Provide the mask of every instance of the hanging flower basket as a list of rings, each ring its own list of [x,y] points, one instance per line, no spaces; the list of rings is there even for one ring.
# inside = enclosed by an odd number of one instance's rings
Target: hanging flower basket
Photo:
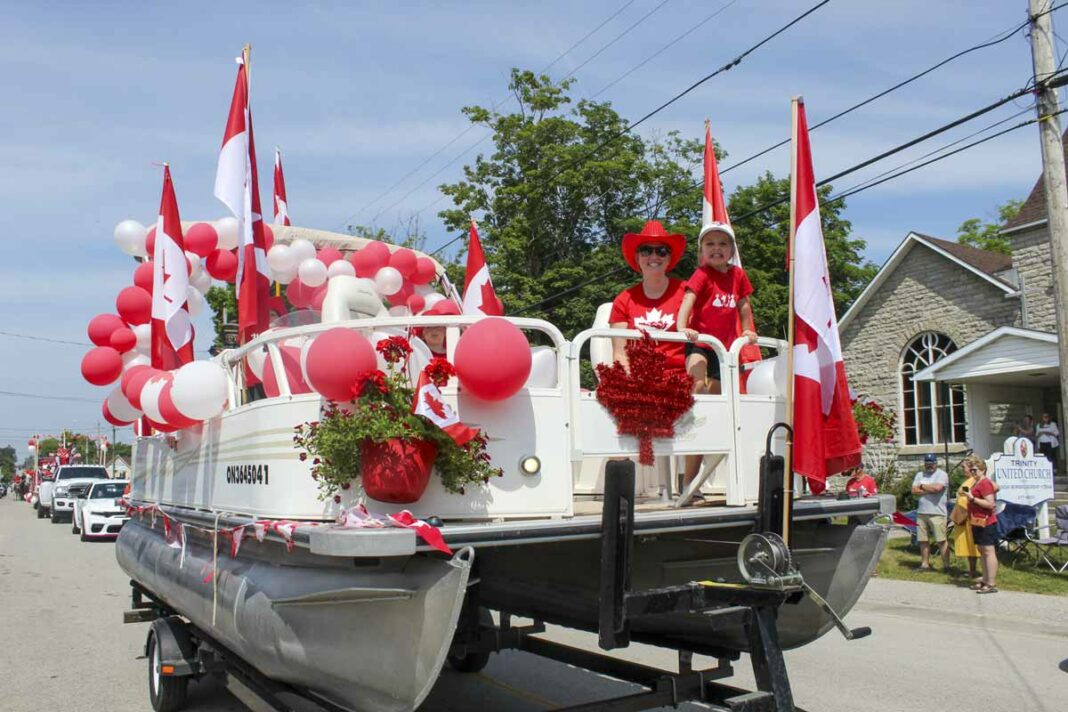
[[[434,442],[426,440],[406,440],[395,438],[383,442],[363,441],[360,446],[361,483],[367,496],[378,501],[401,504],[413,503],[419,500],[428,486],[433,465],[438,449]]]

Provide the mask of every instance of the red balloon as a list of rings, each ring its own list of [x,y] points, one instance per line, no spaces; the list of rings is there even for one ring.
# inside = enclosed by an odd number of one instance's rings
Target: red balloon
[[[408,278],[415,272],[417,265],[417,257],[414,251],[410,249],[402,247],[393,252],[389,260],[389,266],[394,267],[403,277]]]
[[[132,330],[126,327],[114,330],[110,338],[110,346],[121,354],[128,352],[135,347],[137,341],[136,336]]]
[[[235,253],[228,250],[216,249],[207,257],[206,264],[206,268],[208,272],[212,277],[221,281],[234,282],[236,278],[238,265],[238,260]]]
[[[406,305],[407,300],[414,292],[414,286],[407,282],[404,282],[401,289],[397,292],[387,297],[387,299],[392,306],[402,306]]]
[[[309,307],[312,294],[312,289],[306,286],[298,278],[292,280],[286,288],[286,297],[293,306],[299,309],[305,309]]]
[[[324,283],[318,287],[312,289],[309,302],[309,306],[314,310],[321,311],[327,291],[328,283]]]
[[[351,260],[356,272],[356,276],[360,277],[373,278],[380,268],[388,265],[390,257],[389,249],[384,243],[377,241],[370,241],[362,248],[353,254]]]
[[[355,331],[338,327],[318,335],[308,348],[306,367],[309,385],[324,397],[330,400],[344,402],[353,399],[352,387],[359,374],[377,369],[377,361],[374,348],[367,339]]]
[[[265,252],[269,250],[273,245],[275,240],[273,230],[270,225],[264,224],[263,226],[265,242]]]
[[[281,296],[270,296],[268,299],[268,311],[279,317],[286,315],[288,312],[284,301]]]
[[[127,325],[119,316],[112,314],[100,314],[93,318],[89,323],[87,329],[88,336],[94,345],[99,346],[109,346],[112,333],[119,328],[123,328]]]
[[[324,247],[317,252],[317,257],[324,265],[328,266],[334,262],[343,259],[342,253],[334,247]]]
[[[184,248],[189,251],[201,257],[207,257],[216,249],[218,241],[218,236],[217,232],[212,224],[203,222],[198,222],[191,226],[184,234]]]
[[[169,424],[159,423],[146,417],[145,419],[154,430],[165,433],[169,433],[174,432],[180,428]]]
[[[300,363],[301,351],[300,346],[287,346],[280,347],[280,354],[285,374],[291,393],[295,395],[299,394],[310,393],[312,389],[308,386],[303,377]],[[272,360],[268,358],[264,365],[263,378],[264,389],[268,397],[277,397],[280,393],[278,384]]]
[[[416,259],[416,265],[411,277],[411,281],[417,285],[426,284],[433,280],[436,275],[436,267],[434,262],[431,258],[421,256]]]
[[[477,322],[465,330],[458,341],[455,354],[455,368],[462,387],[480,400],[499,401],[514,395],[522,388],[528,377],[531,369],[531,351],[527,339],[521,330],[509,321],[499,318],[488,318]]]
[[[109,384],[119,378],[122,372],[122,358],[119,352],[110,347],[98,347],[89,351],[83,358],[81,364],[81,372],[84,378],[91,384],[101,386]]]
[[[143,388],[148,381],[162,373],[160,370],[146,365],[140,365],[131,368],[124,374],[120,384],[121,392],[136,409],[143,410],[141,403],[141,393]]]
[[[171,393],[173,385],[173,380],[169,380],[161,391],[158,403],[160,412],[169,425],[174,426],[179,429],[188,428],[199,423],[201,421],[190,418],[181,413],[174,404]]]
[[[111,413],[105,400],[102,405],[102,413],[105,420],[109,423],[119,427],[129,426],[133,421],[122,421],[118,419]]]
[[[134,285],[143,289],[151,294],[153,290],[153,261],[144,261],[135,270],[133,277]]]
[[[417,314],[423,310],[425,306],[425,299],[423,296],[416,294],[411,294],[406,301],[406,305],[412,314]]]
[[[121,290],[116,299],[116,306],[119,316],[128,324],[143,324],[148,323],[151,317],[152,297],[150,293],[140,287],[130,286]]]
[[[155,237],[156,233],[156,226],[154,225],[146,231],[146,249],[148,257],[150,260],[154,258]]]

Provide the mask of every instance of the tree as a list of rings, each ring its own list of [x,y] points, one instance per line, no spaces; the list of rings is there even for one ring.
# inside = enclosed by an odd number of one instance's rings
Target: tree
[[[391,244],[410,248],[419,251],[423,251],[426,243],[426,232],[422,229],[418,214],[412,214],[407,219],[399,219],[395,228],[387,229],[374,225],[367,226],[356,224],[346,226],[346,232],[352,236],[382,241]]]
[[[1024,202],[1017,200],[1009,200],[996,207],[997,219],[993,221],[984,222],[979,218],[970,218],[964,221],[958,228],[957,232],[958,236],[957,241],[962,244],[1003,254],[1011,254],[1011,248],[1009,240],[1000,235],[1000,230],[1005,223],[1017,216]]]
[[[16,452],[14,446],[6,446],[0,449],[0,477],[3,481],[8,482],[13,474],[16,466]]]
[[[479,156],[465,168],[463,180],[439,187],[455,204],[439,214],[451,230],[466,230],[469,218],[475,215],[496,288],[509,313],[545,318],[570,335],[591,325],[597,307],[637,281],[620,254],[619,241],[625,232],[639,230],[646,219],[660,219],[669,230],[696,238],[700,225],[703,142],[671,132],[648,139],[623,131],[628,123],[606,102],[580,101],[572,107],[568,93],[572,80],[553,82],[549,77],[513,68],[509,87],[519,104],[518,112],[506,114],[475,106],[462,109],[469,119],[494,131],[494,153]],[[789,209],[785,204],[736,225],[743,262],[755,286],[754,304],[761,333],[778,336],[785,333],[787,276],[784,269]],[[850,235],[850,224],[839,217],[843,204],[823,206],[822,215],[837,306],[843,311],[876,273],[875,266],[861,260],[865,242]],[[730,199],[731,214],[739,216],[789,193],[788,181],[766,175],[753,185],[737,189]],[[689,276],[696,265],[696,249],[691,248],[675,270],[677,276]],[[450,266],[450,277],[462,282],[463,266]],[[567,296],[543,303],[555,295],[573,289]],[[727,155],[717,146],[717,157]]]
[[[226,284],[222,286],[212,286],[204,296],[213,313],[212,319],[215,332],[215,337],[213,341],[213,348],[220,349],[225,347],[223,339],[224,323],[237,323],[237,313],[236,288],[234,284]]]

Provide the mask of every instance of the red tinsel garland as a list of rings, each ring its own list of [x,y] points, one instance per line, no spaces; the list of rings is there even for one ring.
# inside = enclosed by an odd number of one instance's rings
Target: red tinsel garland
[[[618,361],[610,366],[597,365],[597,374],[600,382],[596,394],[597,400],[615,418],[618,434],[636,436],[639,441],[639,462],[644,465],[653,465],[652,438],[674,438],[674,423],[692,407],[694,400],[692,395],[693,379],[687,374],[667,368],[667,359],[656,347],[655,342],[646,335],[643,339],[629,341],[625,347],[630,367],[629,374]]]

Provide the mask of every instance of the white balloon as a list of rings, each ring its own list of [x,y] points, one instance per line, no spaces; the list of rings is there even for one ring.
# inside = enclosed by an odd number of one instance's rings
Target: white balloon
[[[138,365],[150,365],[150,359],[148,355],[142,354],[135,349],[127,352],[122,356],[123,362],[123,370],[126,371]]]
[[[114,230],[114,239],[121,250],[128,255],[138,257],[147,257],[146,240],[147,228],[137,220],[128,219],[117,224]]]
[[[337,276],[350,276],[355,277],[355,270],[352,264],[346,260],[336,260],[328,266],[327,271],[328,277],[331,278]]]
[[[191,285],[195,287],[201,294],[205,294],[211,287],[212,283],[212,279],[207,270],[203,270],[190,280]]]
[[[282,244],[274,244],[267,253],[267,258],[268,264],[272,270],[279,272],[286,272],[296,265],[295,255],[292,252],[289,246]]]
[[[397,317],[408,316],[410,313],[407,307],[402,305],[393,306],[388,309],[388,313],[390,316]]]
[[[292,241],[289,246],[294,258],[295,263],[299,264],[305,260],[315,258],[317,253],[315,246],[311,241],[303,238],[299,238]]]
[[[787,376],[786,360],[779,355],[762,361],[754,366],[749,375],[746,385],[747,393],[755,395],[766,395],[778,397],[785,397]]]
[[[142,411],[138,410],[132,405],[121,391],[121,386],[115,386],[109,394],[106,399],[108,410],[115,418],[124,422],[133,422],[142,415]]]
[[[36,446],[29,445],[31,446],[27,446],[28,452],[31,456],[36,453]]]
[[[203,264],[200,256],[195,253],[189,251],[185,251],[186,256],[191,265],[192,270],[188,276],[191,283],[197,276],[203,272]]]
[[[384,296],[390,296],[396,294],[403,287],[403,278],[399,271],[392,267],[386,267],[379,269],[374,278],[377,291]]]
[[[425,304],[424,311],[430,308],[436,304],[446,299],[443,295],[435,292],[432,292],[423,296]]]
[[[175,372],[171,396],[175,406],[179,412],[189,418],[199,420],[208,420],[220,414],[226,405],[229,389],[229,379],[225,369],[213,361],[199,360],[184,365]]]
[[[151,420],[158,423],[167,423],[159,409],[159,398],[168,381],[171,380],[171,374],[168,372],[153,377],[147,381],[142,389],[140,396],[140,402],[146,416]]]
[[[327,279],[327,268],[321,261],[315,258],[310,258],[302,261],[299,266],[298,273],[300,280],[306,285],[313,288],[318,287],[325,283]]]
[[[298,271],[298,267],[294,265],[285,271],[272,270],[272,275],[275,281],[281,284],[289,284],[297,277]]]
[[[530,373],[524,387],[536,387],[551,388],[556,386],[557,376],[557,368],[556,351],[550,346],[535,346],[531,348],[532,363]]]
[[[239,242],[239,237],[238,233],[239,225],[237,219],[233,217],[225,217],[216,221],[214,225],[218,238],[217,245],[217,249],[231,250],[237,247]]]
[[[193,285],[187,286],[187,300],[188,310],[191,317],[195,317],[201,313],[205,305],[205,298],[197,288]]]
[[[145,324],[131,325],[130,328],[134,333],[137,340],[135,349],[139,352],[147,355],[150,351],[151,341],[151,322]]]
[[[428,284],[414,285],[414,293],[418,295],[426,297],[430,295],[435,294],[434,287]]]

